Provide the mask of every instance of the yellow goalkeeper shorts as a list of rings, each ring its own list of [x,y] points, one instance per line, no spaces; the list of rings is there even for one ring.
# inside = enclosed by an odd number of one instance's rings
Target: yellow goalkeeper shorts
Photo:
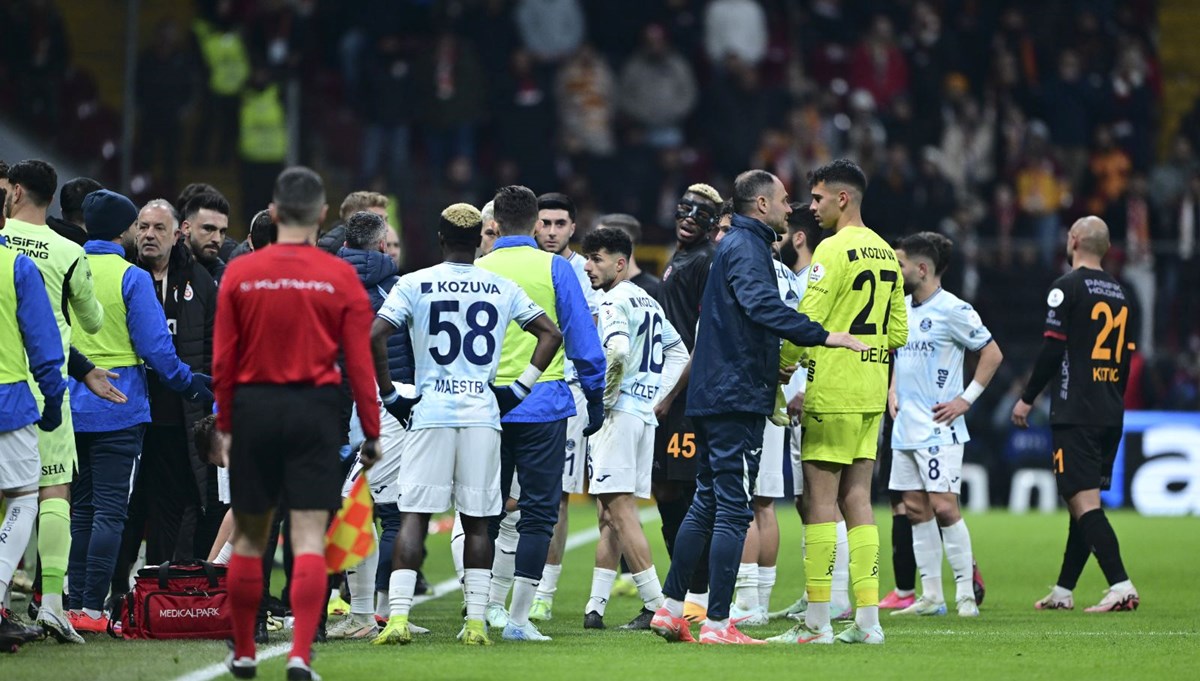
[[[806,411],[802,419],[803,426],[801,457],[802,461],[816,461],[847,465],[858,459],[875,460],[883,413],[845,413],[823,414]]]

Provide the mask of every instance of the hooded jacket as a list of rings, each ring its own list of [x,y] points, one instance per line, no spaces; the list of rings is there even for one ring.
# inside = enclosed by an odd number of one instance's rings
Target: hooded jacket
[[[382,306],[388,294],[399,278],[399,271],[394,261],[387,255],[378,251],[369,251],[342,247],[336,253],[338,257],[344,260],[354,268],[367,293],[373,310],[377,312]],[[388,338],[388,367],[392,382],[414,384],[415,360],[407,326],[402,326]]]

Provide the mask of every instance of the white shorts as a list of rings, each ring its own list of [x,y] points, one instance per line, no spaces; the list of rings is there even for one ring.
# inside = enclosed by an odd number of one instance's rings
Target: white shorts
[[[616,410],[610,411],[602,427],[591,439],[588,467],[589,493],[594,495],[629,493],[641,498],[650,498],[655,427],[632,414]]]
[[[37,489],[41,475],[41,462],[38,445],[38,437],[36,426],[31,424],[22,428],[0,433],[0,489],[13,491],[29,489]]]
[[[784,493],[783,463],[784,459],[784,427],[778,426],[766,419],[763,437],[762,450],[754,492],[755,497],[777,498],[782,497]]]
[[[217,481],[218,499],[223,504],[231,504],[231,498],[229,476],[229,471],[228,467],[217,467]]]
[[[893,449],[892,466],[888,489],[899,491],[919,491],[960,494],[964,448],[962,444],[937,446],[912,450]]]
[[[569,384],[575,404],[576,415],[567,419],[567,435],[562,488],[564,493],[583,493],[588,454],[588,444],[583,432],[588,423],[586,398],[578,384]]]
[[[381,451],[381,459],[368,471],[368,483],[373,501],[378,504],[385,503],[396,503],[399,495],[398,478],[401,462],[401,452],[409,432],[381,405],[380,412],[381,429],[379,442]],[[342,489],[342,497],[348,496],[354,483],[362,469],[362,465],[357,459],[350,470]]]
[[[802,426],[798,425],[790,425],[789,450],[793,476],[794,497],[799,497],[803,495],[804,489],[804,479],[801,455],[802,431]]]
[[[486,427],[466,427],[462,428],[428,428],[409,431],[406,438],[399,473],[399,508],[402,512],[425,513],[439,513],[447,510],[453,505],[460,514],[475,517],[491,517],[499,514],[502,508],[500,484],[500,451],[501,431]]]

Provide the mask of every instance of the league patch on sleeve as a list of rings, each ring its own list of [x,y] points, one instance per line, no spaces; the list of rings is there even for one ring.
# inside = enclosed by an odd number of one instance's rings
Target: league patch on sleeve
[[[1048,293],[1047,303],[1049,307],[1056,308],[1064,301],[1064,292],[1058,288],[1054,288]]]
[[[810,283],[816,283],[822,280],[826,273],[825,269],[821,263],[813,263],[810,269],[809,278]]]

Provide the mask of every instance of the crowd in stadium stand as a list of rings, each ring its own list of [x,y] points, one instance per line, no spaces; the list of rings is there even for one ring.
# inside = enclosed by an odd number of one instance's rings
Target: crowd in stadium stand
[[[166,20],[144,35],[138,65],[135,201],[174,195],[189,180],[217,183],[241,209],[230,226],[240,236],[268,199],[262,183],[284,164],[278,111],[300,112],[297,160],[322,170],[333,188],[378,190],[396,199],[407,269],[434,261],[436,215],[456,200],[482,206],[497,186],[520,182],[540,191],[561,190],[573,196],[582,230],[600,213],[627,212],[642,220],[646,244],[670,244],[676,200],[685,186],[703,180],[726,192],[735,173],[750,167],[767,168],[803,198],[806,171],[833,158],[848,156],[862,165],[870,179],[864,221],[890,240],[925,229],[943,232],[957,243],[946,286],[976,305],[1010,358],[999,379],[1013,384],[1009,396],[993,390],[971,414],[976,433],[994,446],[976,448],[973,455],[1015,459],[1005,413],[1040,336],[1044,290],[1062,269],[1064,230],[1080,215],[1104,216],[1116,247],[1107,264],[1136,294],[1138,352],[1127,400],[1129,408],[1200,409],[1200,312],[1196,300],[1200,227],[1200,101],[1182,123],[1160,118],[1163,74],[1155,52],[1155,2],[1033,2],[786,0],[364,0],[357,2],[197,0],[194,25]],[[59,151],[73,156],[107,186],[115,185],[120,118],[99,100],[89,65],[72,56],[63,18],[51,0],[16,0],[0,11],[0,107]],[[248,100],[262,104],[267,128],[246,129]],[[236,45],[230,52],[203,49],[212,35]],[[298,93],[298,107],[287,106],[288,90]]]

